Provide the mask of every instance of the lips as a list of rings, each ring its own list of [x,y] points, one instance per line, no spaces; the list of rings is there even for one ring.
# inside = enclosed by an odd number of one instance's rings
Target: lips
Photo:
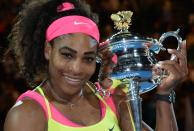
[[[79,78],[76,78],[68,76],[64,76],[66,82],[72,85],[78,85],[82,84],[83,80]]]

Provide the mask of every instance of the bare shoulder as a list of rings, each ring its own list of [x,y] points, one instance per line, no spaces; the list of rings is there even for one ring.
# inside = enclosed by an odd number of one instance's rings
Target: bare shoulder
[[[6,119],[4,125],[4,131],[13,131],[17,130],[22,131],[43,131],[45,130],[47,126],[47,122],[46,117],[44,111],[40,105],[34,101],[29,99],[25,99],[25,100],[17,102],[9,111],[6,117]]]

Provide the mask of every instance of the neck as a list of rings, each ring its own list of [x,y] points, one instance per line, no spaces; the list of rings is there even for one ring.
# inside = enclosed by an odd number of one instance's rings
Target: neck
[[[50,96],[51,101],[55,101],[59,103],[66,104],[64,105],[71,104],[75,104],[77,103],[84,97],[82,89],[80,89],[80,91],[72,95],[64,93],[63,91],[58,91],[54,89],[56,88],[53,88],[52,83],[49,81],[47,81],[45,87],[46,85],[46,93],[47,91],[49,98]]]

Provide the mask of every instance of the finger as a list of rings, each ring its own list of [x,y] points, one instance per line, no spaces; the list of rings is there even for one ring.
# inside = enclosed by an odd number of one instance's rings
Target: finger
[[[181,44],[180,49],[181,53],[185,56],[187,56],[186,45],[186,40],[184,40]]]
[[[159,64],[156,64],[156,67],[166,70],[171,77],[174,78],[178,79],[179,80],[186,78],[187,74],[188,74],[188,70],[186,66],[186,68],[182,68],[179,64],[174,61],[167,60],[169,61],[162,61],[157,63]]]
[[[171,61],[165,61],[165,64],[170,65],[175,68],[176,68],[177,72],[181,73],[177,75],[179,75],[183,77],[186,77],[188,73],[188,68],[186,62],[184,63],[186,64],[181,64],[180,60],[179,63],[175,61],[169,60]]]
[[[181,69],[178,63],[174,61],[168,60],[164,61],[157,62],[159,63],[157,65],[156,63],[156,67],[163,69],[172,74],[176,74],[180,73]]]
[[[185,60],[186,58],[187,57],[183,54],[182,54],[180,50],[172,49],[168,49],[168,53],[172,55],[173,56],[175,56],[175,59],[170,59],[173,60],[177,61],[181,59],[181,60]]]
[[[181,52],[185,57],[184,58],[186,67],[187,65],[187,50],[186,45],[186,41],[185,39],[181,45]],[[183,64],[184,64],[184,63],[183,62]]]
[[[156,64],[159,68],[159,66],[162,68],[168,65],[171,66],[175,67],[179,67],[180,66],[176,61],[172,60],[166,60],[164,61],[160,61]]]
[[[185,55],[186,54],[183,54],[181,50],[184,50],[184,49],[179,50],[169,49],[168,48],[168,52],[174,56],[175,56],[176,59],[174,60],[177,61],[180,65],[181,67],[185,67],[186,64],[187,66],[187,59]],[[185,51],[183,51],[183,52],[184,52]]]
[[[147,42],[142,45],[145,47],[151,47],[152,45],[152,43],[151,42]]]

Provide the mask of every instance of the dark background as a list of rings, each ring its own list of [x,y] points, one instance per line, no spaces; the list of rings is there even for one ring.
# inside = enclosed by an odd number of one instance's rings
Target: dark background
[[[184,83],[177,86],[175,90],[177,94],[177,97],[175,105],[175,111],[177,119],[178,124],[180,131],[194,131],[194,126],[193,120],[194,118],[193,114],[194,104],[194,76],[192,72],[194,72],[194,0],[128,0],[87,0],[93,10],[94,11],[99,14],[100,21],[99,26],[101,34],[101,42],[116,32],[113,27],[113,23],[110,19],[110,15],[119,11],[126,10],[130,10],[134,12],[132,19],[132,25],[130,29],[131,33],[137,33],[148,37],[159,38],[161,34],[167,31],[178,30],[176,29],[180,28],[180,34],[182,38],[187,40],[188,56],[188,65],[190,74],[187,79]],[[3,130],[3,123],[7,112],[14,103],[18,96],[22,93],[29,89],[25,81],[19,74],[18,69],[11,54],[6,61],[2,61],[3,55],[8,46],[7,36],[9,33],[13,23],[13,21],[21,7],[23,0],[0,0],[0,60],[1,58],[0,67],[0,130]],[[143,101],[143,118],[145,122],[149,125],[154,128],[155,122],[155,106],[153,98],[154,91],[150,92],[142,95]]]

